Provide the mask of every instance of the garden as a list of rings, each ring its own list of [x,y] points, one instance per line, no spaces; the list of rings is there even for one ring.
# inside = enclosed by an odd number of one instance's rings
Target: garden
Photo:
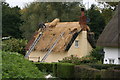
[[[62,80],[66,79],[81,78],[87,78],[85,79],[92,78],[98,79],[107,78],[120,78],[120,65],[114,65],[106,64],[102,64],[103,56],[103,54],[98,53],[103,49],[100,47],[98,47],[94,49],[91,53],[91,55],[85,57],[79,58],[76,56],[70,55],[72,56],[66,57],[62,60],[56,63],[48,63],[32,62],[24,58],[25,49],[24,51],[24,49],[27,42],[26,40],[16,39],[12,38],[8,40],[3,40],[2,44],[3,48],[3,51],[1,51],[2,55],[2,78],[20,78],[18,79],[25,78],[37,78],[44,79],[45,77],[46,76],[50,74],[52,77],[49,78],[63,79]],[[18,43],[20,44],[17,44]],[[8,45],[10,46],[7,46]]]

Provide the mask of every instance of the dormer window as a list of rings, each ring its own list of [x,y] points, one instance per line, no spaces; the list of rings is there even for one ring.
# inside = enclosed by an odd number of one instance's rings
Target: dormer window
[[[78,48],[79,46],[79,41],[77,40],[75,40],[75,47]]]

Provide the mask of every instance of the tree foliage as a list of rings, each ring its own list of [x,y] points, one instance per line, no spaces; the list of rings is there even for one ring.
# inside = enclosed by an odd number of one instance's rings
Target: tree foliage
[[[53,19],[58,18],[62,21],[77,21],[79,20],[80,12],[80,5],[81,7],[80,3],[74,2],[72,3],[68,2],[70,3],[64,2],[58,2],[52,3],[48,2],[46,3],[40,2],[42,3],[36,2],[32,3],[31,4],[26,6],[22,11],[21,9],[22,18],[24,21],[23,25],[21,27],[21,31],[23,32],[23,36],[27,39],[31,39],[30,38],[35,31],[36,30],[38,29],[38,24],[41,22],[51,22]]]
[[[98,2],[98,3],[103,5],[104,6],[104,10],[105,9],[111,8],[112,10],[116,10],[118,3],[119,2]]]
[[[105,2],[109,5],[110,8],[113,7],[115,8],[112,10],[116,10],[118,3],[119,2]]]
[[[62,21],[78,21],[79,19],[80,13],[81,15],[80,9],[82,5],[80,4],[82,3],[75,2],[69,3],[71,2],[54,2],[56,3],[48,2],[47,3],[41,2],[34,2],[26,6],[24,9],[20,10],[20,8],[16,6],[12,8],[8,6],[10,5],[8,4],[4,2],[5,3],[2,3],[3,14],[2,15],[3,20],[2,21],[3,26],[3,30],[2,32],[3,36],[11,36],[17,38],[25,37],[26,39],[30,39],[33,34],[38,28],[38,24],[41,22],[51,22],[53,19],[58,18]],[[113,11],[112,7],[117,7],[115,6],[119,4],[118,3],[110,2],[112,3],[107,2],[109,3],[105,2],[108,4],[103,3],[101,3],[105,5],[105,7],[102,11],[102,13],[98,10],[96,6],[92,5],[90,9],[87,12],[87,14],[90,19],[90,23],[87,24],[91,27],[91,31],[95,32],[95,39],[98,39],[98,37],[104,28],[105,24],[107,24],[112,17],[113,13]],[[21,24],[22,22],[23,19],[23,23],[22,26]],[[21,15],[21,19],[20,17]],[[20,28],[20,30],[18,29]],[[21,35],[22,33],[22,36]]]
[[[21,55],[17,53],[13,52],[9,52],[0,51],[0,54],[2,52],[2,76],[3,80],[5,78],[15,78],[19,80],[23,79],[24,78],[43,78],[44,77],[42,72],[40,71],[39,70],[34,64],[26,59],[23,59],[25,58]]]
[[[109,9],[103,9],[102,12],[102,16],[103,16],[105,20],[105,24],[107,24],[111,19],[113,15],[113,9],[112,11],[109,7]]]
[[[20,16],[21,16],[19,12],[20,8],[17,6],[12,8],[9,6],[10,5],[5,2],[3,2],[2,5],[2,36],[11,36],[15,38],[21,38],[21,30],[20,32],[19,27],[22,21],[21,22]]]
[[[104,17],[106,25],[108,23],[114,14],[114,12],[117,8],[118,4],[118,2],[100,2],[98,3],[104,5],[104,8],[102,10],[102,16]]]
[[[4,51],[17,52],[21,54],[25,55],[25,47],[27,43],[27,40],[22,39],[18,39],[12,38],[8,40],[3,40],[2,43],[2,50]]]
[[[90,22],[88,24],[90,27],[91,31],[95,33],[95,39],[97,40],[99,36],[103,30],[105,26],[105,20],[103,16],[102,15],[99,10],[97,10],[95,5],[92,5],[90,9],[88,11],[88,17],[90,18]]]

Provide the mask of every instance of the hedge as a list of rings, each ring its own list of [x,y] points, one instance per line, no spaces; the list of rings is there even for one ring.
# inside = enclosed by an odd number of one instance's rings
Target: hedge
[[[69,63],[35,63],[36,65],[39,69],[40,70],[50,73],[53,73],[53,76],[60,78],[64,80],[65,78],[65,80],[68,79],[68,80],[71,79],[75,78],[76,79],[81,79],[79,78],[84,79],[91,79],[95,78],[93,79],[111,78],[112,75],[112,78],[119,78],[120,76],[120,67],[119,65],[115,65],[105,64],[107,65],[103,64],[89,64],[85,65],[87,64],[82,65],[84,64],[80,65],[76,65]]]
[[[118,70],[120,70],[120,65],[108,64],[89,64],[90,67],[101,70],[103,69],[107,69],[112,68]]]
[[[76,79],[77,77],[77,79],[80,78],[85,79],[83,78],[90,79],[118,79],[116,80],[120,79],[120,68],[118,70],[118,66],[119,68],[120,66],[118,65],[106,65],[102,64],[102,66],[105,66],[101,68],[99,67],[101,66],[97,67],[99,66],[96,67],[99,68],[101,69],[99,69],[91,68],[90,66],[86,65],[76,65],[75,68],[75,73],[74,71],[75,75],[74,73]],[[114,68],[117,66],[117,69]],[[91,65],[93,65],[92,63]],[[105,69],[102,69],[103,68]]]
[[[66,63],[59,63],[58,65],[57,63],[57,68],[56,73],[57,71],[57,77],[62,78],[74,78],[74,64]]]
[[[74,71],[75,75],[75,78],[78,79],[100,79],[101,77],[100,70],[99,70],[92,68],[88,67],[90,66],[82,65],[76,65],[75,68],[75,73]]]
[[[120,80],[120,70],[106,69],[108,70],[101,70],[101,78],[104,79],[110,78],[108,79],[115,79],[113,80],[117,79],[115,80]]]
[[[40,70],[44,72],[51,73],[53,73],[53,76],[61,78],[73,78],[74,77],[73,72],[74,74],[74,64],[66,63],[35,63],[35,64],[38,68]],[[72,75],[72,76],[71,77],[71,75]]]
[[[51,63],[43,63],[37,62],[36,64],[35,62],[36,68],[37,66],[39,70],[43,72],[52,73],[53,71],[53,64]]]
[[[57,64],[59,63],[53,63],[53,75],[57,77]]]

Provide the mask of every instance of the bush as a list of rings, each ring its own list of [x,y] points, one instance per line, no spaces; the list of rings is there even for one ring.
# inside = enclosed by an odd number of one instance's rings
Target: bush
[[[43,72],[52,73],[53,71],[53,64],[51,63],[35,63],[35,64],[38,68],[39,70]]]
[[[4,52],[3,50],[2,55],[2,78],[42,78],[43,77],[43,73],[40,71],[39,70],[31,61],[30,63],[27,59],[23,59],[25,58],[20,54],[12,52]]]
[[[80,62],[80,58],[79,58],[76,56],[72,55],[69,57],[62,58],[64,59],[58,62],[65,63],[69,63],[78,64]]]
[[[91,56],[87,56],[80,58],[80,60],[82,62],[79,62],[83,64],[88,63],[93,63],[97,62],[96,58],[95,58]]]
[[[103,48],[101,47],[95,47],[97,48],[93,49],[94,50],[90,52],[92,53],[90,53],[92,57],[96,58],[97,61],[102,61],[104,56],[103,54],[104,52],[103,53]]]
[[[95,63],[97,61],[96,58],[95,58],[91,56],[87,56],[80,58],[76,56],[70,55],[72,56],[68,57],[62,58],[64,59],[58,62],[65,63],[72,63],[77,65],[81,64],[90,63]]]
[[[74,76],[74,64],[66,63],[58,63],[57,66],[57,72],[56,70],[57,74],[57,77],[62,78],[73,78]]]
[[[5,51],[16,52],[20,53],[24,55],[25,53],[25,47],[27,43],[27,41],[23,39],[19,39],[11,38],[12,39],[2,41],[2,50]]]

